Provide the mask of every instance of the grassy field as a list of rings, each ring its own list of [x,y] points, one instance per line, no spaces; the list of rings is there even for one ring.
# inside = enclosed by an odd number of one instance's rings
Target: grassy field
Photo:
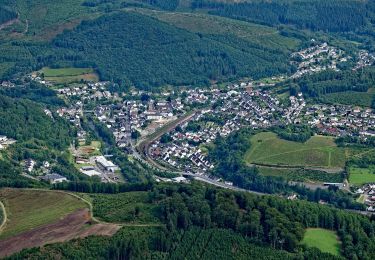
[[[39,71],[39,73],[43,73],[46,80],[58,84],[70,83],[79,82],[82,80],[87,81],[91,81],[96,82],[99,80],[98,76],[94,71],[92,68],[61,68],[57,69],[47,68],[43,68],[43,69]]]
[[[349,170],[350,175],[349,180],[350,184],[360,186],[366,183],[375,183],[375,167],[369,168],[363,168],[351,167]]]
[[[92,73],[94,71],[90,68],[60,68],[56,69],[48,68],[44,68],[39,72],[44,73],[45,78],[46,77],[57,77],[72,76],[76,76],[84,74]]]
[[[365,203],[366,197],[366,196],[362,194],[356,199],[356,202],[364,204],[362,203]]]
[[[152,204],[148,202],[148,196],[147,192],[125,192],[127,193],[113,194],[94,194],[90,195],[93,203],[93,209],[95,216],[103,220],[108,222],[121,223],[128,223],[130,222],[143,224],[144,223],[158,223],[159,221],[155,216],[155,212],[157,205]]]
[[[251,137],[251,147],[245,155],[246,162],[251,163],[255,163],[271,165],[309,166],[315,167],[336,168],[341,168],[345,166],[346,157],[345,154],[345,150],[336,146],[332,137],[314,136],[304,143],[294,142],[281,139],[274,133],[268,132],[263,132]]]
[[[58,220],[62,217],[79,209],[86,208],[87,204],[80,200],[70,195],[58,192],[50,191],[27,190],[13,189],[0,189],[0,199],[4,204],[6,208],[8,219],[4,229],[0,235],[0,239],[12,236],[46,224],[52,223]]]
[[[310,228],[308,229],[307,229],[303,240],[302,243],[309,247],[315,247],[319,249],[323,252],[331,253],[332,254],[337,256],[340,255],[340,243],[337,236],[335,232],[329,230],[317,228]]]

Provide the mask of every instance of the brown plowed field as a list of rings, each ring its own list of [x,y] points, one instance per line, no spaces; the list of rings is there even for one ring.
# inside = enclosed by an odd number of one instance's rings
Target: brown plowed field
[[[6,239],[0,241],[0,258],[8,256],[25,248],[37,247],[52,243],[62,242],[76,238],[83,238],[92,235],[97,235],[112,236],[120,229],[120,225],[110,224],[93,224],[89,226],[85,225],[90,222],[90,214],[88,209],[80,209],[68,215],[56,222],[42,226]]]

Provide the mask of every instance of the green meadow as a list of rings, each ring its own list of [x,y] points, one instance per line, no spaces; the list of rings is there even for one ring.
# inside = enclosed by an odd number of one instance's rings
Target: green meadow
[[[45,79],[48,81],[55,82],[53,83],[60,84],[78,82],[82,81],[80,80],[97,82],[99,80],[98,76],[92,68],[60,68],[54,69],[56,68],[50,68],[46,67],[39,71],[39,73],[43,73]]]
[[[367,168],[350,167],[349,171],[350,175],[349,180],[350,184],[360,186],[366,183],[375,183],[375,167]]]
[[[281,139],[274,133],[270,132],[262,132],[250,137],[251,147],[244,156],[247,163],[251,163],[273,165],[303,166],[332,168],[343,168],[345,165],[346,158],[344,149],[336,146],[332,137],[320,136],[314,136],[304,143],[289,141]]]
[[[307,229],[304,237],[302,243],[308,247],[313,247],[317,248],[323,252],[329,253],[338,256],[340,255],[340,242],[335,232],[329,230],[318,228],[310,228],[308,229]]]

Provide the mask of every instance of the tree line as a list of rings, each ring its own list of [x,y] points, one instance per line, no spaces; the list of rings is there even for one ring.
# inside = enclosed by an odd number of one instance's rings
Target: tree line
[[[313,134],[313,133],[312,129],[308,126],[304,125],[296,125],[292,124],[294,125],[290,125],[275,127],[271,130],[276,133],[280,138],[291,141],[300,142],[305,142],[310,139]]]
[[[118,183],[120,184],[86,181],[75,181],[71,182],[67,182],[57,183],[52,186],[52,189],[61,190],[65,190],[77,192],[88,193],[104,193],[113,194],[134,191],[147,191],[151,190],[153,186],[153,182],[139,183]]]

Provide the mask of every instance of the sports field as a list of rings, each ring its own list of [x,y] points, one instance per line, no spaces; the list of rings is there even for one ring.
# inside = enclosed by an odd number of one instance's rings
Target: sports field
[[[274,133],[270,132],[262,132],[250,137],[251,147],[244,156],[247,163],[254,163],[272,165],[304,166],[330,168],[343,168],[345,165],[346,158],[344,149],[337,147],[332,137],[320,136],[314,136],[304,143],[289,141],[281,139]]]
[[[308,247],[313,247],[317,248],[323,252],[330,253],[334,255],[339,256],[340,254],[340,242],[335,232],[329,230],[318,228],[311,228],[307,229],[304,237],[302,243]]]
[[[369,168],[363,168],[351,167],[349,170],[350,175],[349,180],[350,184],[360,186],[366,183],[375,183],[375,167]]]
[[[9,189],[0,189],[0,200],[4,203],[7,215],[7,220],[4,228],[0,235],[0,239],[10,237],[46,224],[52,223],[59,220],[63,217],[79,209],[89,208],[87,204],[81,200],[65,193],[60,192],[31,190]]]

